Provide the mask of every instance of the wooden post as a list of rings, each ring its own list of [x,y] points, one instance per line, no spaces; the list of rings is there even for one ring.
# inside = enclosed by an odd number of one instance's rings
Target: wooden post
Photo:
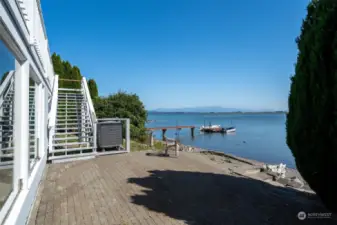
[[[162,129],[162,140],[165,141],[166,139],[165,134],[167,129]]]
[[[150,132],[150,146],[152,147],[154,144],[153,132]]]
[[[194,138],[194,133],[195,127],[191,127],[191,137]]]

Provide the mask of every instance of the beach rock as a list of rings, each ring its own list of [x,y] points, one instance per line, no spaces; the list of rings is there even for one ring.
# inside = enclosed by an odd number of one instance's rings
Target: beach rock
[[[304,185],[303,181],[302,181],[297,177],[293,177],[289,178],[287,185],[288,186],[296,188],[302,188]]]
[[[284,186],[296,188],[302,188],[304,185],[303,181],[302,181],[297,177],[293,177],[289,178],[280,178],[276,181],[279,183],[284,185]]]
[[[281,164],[278,165],[274,165],[264,164],[262,169],[264,170],[262,171],[265,171],[272,174],[269,175],[275,176],[274,175],[275,173],[277,177],[285,178],[286,170],[286,164],[279,163]]]

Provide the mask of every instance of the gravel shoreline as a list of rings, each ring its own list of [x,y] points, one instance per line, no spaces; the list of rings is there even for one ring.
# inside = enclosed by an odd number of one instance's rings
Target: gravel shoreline
[[[268,164],[259,161],[245,158],[222,152],[218,151],[211,150],[183,144],[179,143],[179,150],[185,152],[198,153],[203,155],[218,164],[222,164],[222,166],[232,174],[234,174],[260,180],[274,185],[288,187],[301,191],[309,192],[310,193],[314,193],[309,186],[301,176],[299,172],[295,169],[290,168],[286,168],[285,178],[280,177],[272,172],[263,170],[263,166]],[[154,140],[157,142],[161,142],[165,144],[167,142],[160,140]],[[169,141],[173,141],[170,138]]]

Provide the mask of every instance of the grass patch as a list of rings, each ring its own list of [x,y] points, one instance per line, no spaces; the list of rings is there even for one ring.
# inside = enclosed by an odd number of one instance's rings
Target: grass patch
[[[157,151],[164,150],[165,148],[165,144],[161,142],[157,141],[154,141],[154,146],[151,147],[149,144],[142,143],[138,141],[132,140],[130,142],[131,152],[143,151],[150,150],[159,150]],[[123,142],[123,146],[124,148],[126,147],[126,143],[124,138]]]

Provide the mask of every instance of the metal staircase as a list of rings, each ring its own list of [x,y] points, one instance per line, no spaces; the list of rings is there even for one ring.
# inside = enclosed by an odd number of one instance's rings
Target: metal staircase
[[[52,136],[52,146],[49,150],[49,160],[55,161],[59,160],[63,161],[68,158],[94,156],[95,154],[95,139],[94,122],[91,113],[88,96],[84,87],[83,80],[81,89],[58,88],[57,95],[57,104],[55,125]]]
[[[11,71],[8,75],[4,82],[0,86],[1,91],[0,96],[0,159],[0,166],[12,167],[13,163],[14,141],[13,142],[14,124],[14,75],[15,71]],[[29,90],[29,140],[30,158],[32,162],[35,158],[36,152],[36,139],[35,108],[35,87],[30,85]]]
[[[3,83],[1,84],[0,89],[1,89],[0,94],[0,139],[1,143],[0,148],[1,146],[0,157],[0,166],[7,166],[11,167],[13,163],[13,152],[14,148],[13,135],[14,107],[14,81],[13,70],[7,76]]]

